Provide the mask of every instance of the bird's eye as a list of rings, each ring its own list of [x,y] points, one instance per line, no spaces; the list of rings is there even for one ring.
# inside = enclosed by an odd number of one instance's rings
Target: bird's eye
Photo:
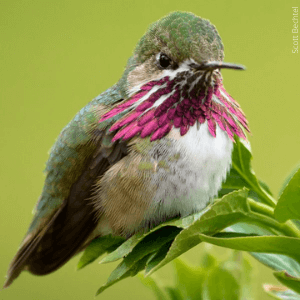
[[[169,67],[170,66],[172,61],[166,54],[162,53],[160,53],[158,59],[158,63],[160,67],[164,69]]]

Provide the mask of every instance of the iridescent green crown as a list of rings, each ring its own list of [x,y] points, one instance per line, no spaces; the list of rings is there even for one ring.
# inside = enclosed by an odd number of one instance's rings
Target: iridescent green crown
[[[220,37],[215,27],[207,20],[201,18],[191,13],[183,12],[174,12],[150,25],[147,31],[137,44],[135,51],[136,58],[139,62],[143,62],[153,54],[161,51],[167,54],[170,58],[179,63],[191,57],[198,62],[211,60],[218,61],[222,61],[224,57],[224,48]]]

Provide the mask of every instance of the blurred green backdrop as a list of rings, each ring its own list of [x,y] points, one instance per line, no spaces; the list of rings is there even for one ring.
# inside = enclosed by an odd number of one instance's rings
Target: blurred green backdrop
[[[254,156],[253,166],[259,177],[267,182],[276,196],[284,178],[299,161],[299,112],[300,108],[299,89],[299,54],[292,54],[292,7],[297,5],[297,1],[240,1],[236,0],[184,1],[175,0],[129,1],[39,1],[3,0],[0,4],[0,117],[1,143],[0,152],[1,162],[0,175],[1,181],[0,240],[1,246],[0,271],[3,281],[8,265],[24,235],[31,220],[31,212],[40,194],[44,178],[42,171],[50,148],[61,130],[81,107],[97,95],[115,83],[120,77],[127,60],[139,38],[143,35],[148,25],[170,12],[176,10],[190,11],[209,20],[216,25],[225,46],[226,61],[244,64],[247,68],[247,72],[222,71],[226,88],[241,105],[248,118],[252,132],[250,138]],[[96,290],[107,278],[114,266],[94,264],[79,272],[74,272],[78,257],[50,276],[37,277],[24,273],[9,289],[0,292],[0,299],[44,300],[51,299],[92,299]],[[134,277],[121,282],[100,296],[101,299],[154,299],[153,295]],[[257,299],[267,299],[259,286],[259,281],[276,282],[265,267],[255,264]],[[172,268],[168,266],[157,273],[162,277],[172,277]],[[198,261],[197,255],[202,249],[198,247],[187,255],[190,261]]]

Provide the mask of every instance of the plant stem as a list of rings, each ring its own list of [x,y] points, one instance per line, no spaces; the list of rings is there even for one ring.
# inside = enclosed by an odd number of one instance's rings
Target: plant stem
[[[286,235],[287,236],[300,238],[300,232],[298,228],[291,222],[293,221],[288,221],[284,223],[279,223],[274,217],[274,210],[266,205],[253,200],[249,198],[247,198],[249,204],[252,212],[251,213],[251,217],[255,222],[269,226]]]
[[[260,186],[260,189],[255,189],[256,193],[264,199],[267,203],[268,204],[272,207],[275,207],[276,205],[276,200],[268,193],[262,188]]]
[[[257,187],[247,176],[246,177],[243,171],[233,162],[232,161],[232,165],[234,168],[239,174],[249,185],[253,191],[255,191],[266,204],[272,207],[275,207],[276,205],[276,200],[259,185],[259,183]]]
[[[254,199],[248,198],[247,199],[247,200],[249,204],[252,211],[258,213],[262,214],[269,217],[274,218],[274,210],[268,206],[259,202],[252,200]]]

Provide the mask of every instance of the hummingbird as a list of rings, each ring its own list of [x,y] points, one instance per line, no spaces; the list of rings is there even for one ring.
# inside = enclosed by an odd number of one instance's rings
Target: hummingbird
[[[246,140],[245,132],[249,130],[247,120],[238,103],[228,94],[223,85],[221,69],[243,70],[244,66],[224,62],[224,47],[215,26],[207,20],[187,12],[173,12],[151,25],[137,44],[120,80],[81,109],[60,134],[51,150],[45,169],[46,176],[43,190],[35,209],[33,220],[23,241],[10,265],[4,287],[8,287],[24,269],[36,275],[45,275],[58,269],[75,255],[86,248],[93,239],[110,234],[127,238],[138,232],[145,232],[164,221],[177,217],[182,217],[203,210],[217,194],[231,167],[233,146],[235,136]]]

